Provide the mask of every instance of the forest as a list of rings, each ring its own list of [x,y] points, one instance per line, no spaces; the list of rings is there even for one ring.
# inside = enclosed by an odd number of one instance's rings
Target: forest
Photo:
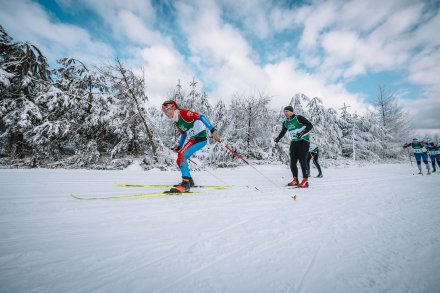
[[[175,167],[175,156],[170,149],[177,143],[179,133],[158,107],[151,104],[145,90],[147,86],[144,76],[127,67],[118,59],[99,66],[89,66],[79,60],[67,57],[58,60],[55,68],[51,68],[43,52],[36,46],[28,42],[16,42],[0,25],[0,165],[18,167],[119,169],[124,168],[137,160],[144,169]],[[321,157],[325,160],[351,159],[364,161],[397,160],[405,156],[402,145],[410,136],[404,112],[399,106],[393,93],[385,86],[379,85],[373,108],[362,114],[350,113],[349,107],[341,100],[341,109],[326,108],[323,104],[324,97],[309,97],[301,93],[292,93],[289,104],[293,106],[295,113],[304,116],[314,124],[310,140],[320,147]],[[270,93],[255,91],[247,95],[236,94],[227,105],[222,101],[212,103],[208,94],[199,88],[196,76],[190,84],[184,86],[179,82],[164,95],[164,100],[173,99],[182,107],[204,114],[216,126],[224,143],[254,163],[288,162],[289,140],[287,135],[278,144],[274,142],[281,129],[284,118],[283,109],[271,109],[270,104]],[[198,153],[194,162],[197,166],[232,167],[242,163],[221,145],[211,140],[208,146]]]

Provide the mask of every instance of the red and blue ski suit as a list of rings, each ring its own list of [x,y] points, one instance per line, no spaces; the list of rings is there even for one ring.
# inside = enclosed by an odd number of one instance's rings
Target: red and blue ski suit
[[[207,133],[206,128],[212,133],[216,130],[209,120],[202,114],[184,109],[174,111],[173,121],[181,134],[178,144],[178,154],[176,162],[180,169],[184,178],[191,178],[190,171],[188,165],[188,159],[197,151],[207,145]]]

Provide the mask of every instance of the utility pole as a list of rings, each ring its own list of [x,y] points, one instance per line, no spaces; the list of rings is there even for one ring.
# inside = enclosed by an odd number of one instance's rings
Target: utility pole
[[[355,162],[356,158],[355,145],[355,124],[356,116],[353,116],[353,128],[352,141],[353,155],[353,159]]]
[[[191,106],[191,110],[193,110],[195,109],[192,109],[195,101],[195,90],[197,83],[195,79],[195,76],[193,76],[193,79],[191,83],[190,84],[191,88],[192,86],[192,91],[191,93],[192,97]]]
[[[356,115],[357,114],[353,115],[353,120],[352,137],[352,145],[353,159],[355,162],[356,158],[355,143],[355,127],[356,119]],[[351,107],[349,106],[347,106],[344,101],[344,106],[341,108],[339,109],[342,110],[348,114],[347,108]]]

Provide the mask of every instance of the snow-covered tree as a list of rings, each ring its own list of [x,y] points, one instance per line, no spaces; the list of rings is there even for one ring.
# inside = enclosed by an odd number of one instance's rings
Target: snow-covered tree
[[[402,140],[405,141],[410,139],[408,122],[406,118],[406,114],[398,103],[396,94],[389,88],[381,84],[378,87],[378,92],[374,98],[376,110],[377,110],[378,121],[384,132],[383,139],[387,140],[382,142],[387,146],[387,150],[382,152],[382,157],[386,157],[395,158],[399,156],[401,152],[401,147],[400,147]]]
[[[325,113],[325,117],[326,125],[324,135],[324,141],[320,145],[323,152],[323,157],[326,158],[326,157],[335,159],[342,154],[342,149],[343,133],[340,127],[340,122],[337,113],[333,108],[328,108]]]
[[[375,106],[378,111],[380,119],[381,124],[392,134],[399,134],[401,130],[405,127],[405,121],[404,117],[405,113],[403,111],[402,107],[398,104],[396,95],[388,88],[383,85],[378,85],[378,92],[375,97]]]
[[[246,156],[258,159],[267,158],[270,150],[273,143],[272,126],[274,122],[273,118],[275,114],[267,107],[270,100],[266,95],[259,93],[258,95],[242,96],[237,96],[231,101],[229,121],[230,121],[232,127],[227,135],[227,140],[231,142],[237,150]]]
[[[109,126],[117,141],[111,152],[112,157],[119,155],[130,154],[137,155],[144,152],[148,152],[151,159],[156,162],[158,161],[158,149],[160,144],[158,135],[154,135],[149,118],[143,106],[147,100],[145,93],[145,81],[143,77],[136,76],[132,71],[124,67],[118,59],[114,65],[109,65],[101,70],[112,90],[112,95],[115,101],[111,111],[112,120]],[[148,149],[143,149],[146,144]]]
[[[306,112],[304,108],[304,105],[306,105],[309,103],[310,99],[304,94],[296,93],[292,98],[289,104],[290,105],[293,107],[294,111],[295,114],[298,115],[306,116]]]
[[[344,107],[341,108],[340,118],[338,121],[338,125],[342,132],[341,147],[342,155],[348,157],[355,156],[354,141],[353,143],[355,127],[354,123],[355,118],[348,112],[348,106],[344,102]]]
[[[1,84],[0,111],[1,122],[0,126],[1,134],[0,138],[3,150],[12,156],[21,157],[32,153],[32,148],[31,143],[25,137],[27,132],[31,131],[34,126],[39,124],[44,118],[47,113],[36,102],[36,98],[40,93],[45,91],[49,88],[51,81],[49,66],[46,58],[37,47],[28,42],[22,42],[14,43],[11,38],[0,25],[0,56],[1,64],[0,68]]]
[[[32,138],[40,152],[45,158],[62,156],[61,152],[69,154],[76,153],[75,164],[86,165],[96,162],[99,157],[98,152],[108,152],[110,147],[108,133],[109,116],[112,97],[108,94],[109,90],[102,75],[86,67],[81,61],[69,57],[58,60],[59,67],[52,71],[53,82],[48,90],[40,94],[37,98],[38,104],[47,109],[47,114],[43,122],[32,130]],[[89,144],[89,140],[94,140],[95,144]],[[96,149],[90,150],[94,145]],[[88,154],[96,154],[91,156]]]

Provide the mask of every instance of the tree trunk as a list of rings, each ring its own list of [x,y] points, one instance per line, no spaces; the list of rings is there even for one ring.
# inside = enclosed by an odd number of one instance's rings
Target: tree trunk
[[[119,60],[117,60],[117,61],[119,65],[119,70],[122,75],[124,82],[126,85],[131,97],[134,101],[136,105],[138,113],[146,130],[149,145],[150,145],[153,155],[155,162],[158,162],[157,147],[154,141],[152,132],[147,123],[145,119],[144,115],[142,115],[142,111],[136,96],[129,84],[123,68]]]

